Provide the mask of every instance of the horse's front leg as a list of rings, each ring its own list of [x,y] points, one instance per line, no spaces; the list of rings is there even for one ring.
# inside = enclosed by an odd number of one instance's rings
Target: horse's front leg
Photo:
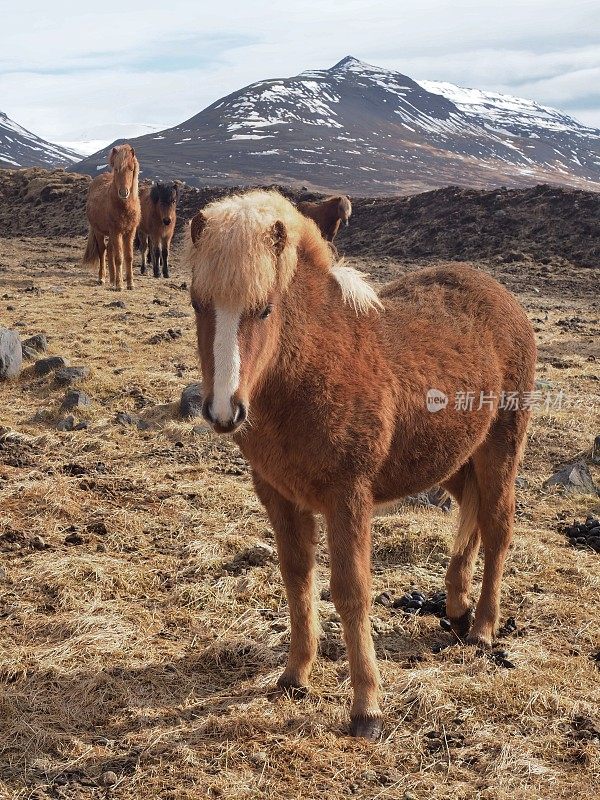
[[[283,497],[270,485],[254,474],[256,492],[266,509],[275,533],[281,571],[287,594],[291,626],[291,638],[287,666],[277,682],[279,687],[299,695],[307,693],[310,673],[316,656],[319,630],[314,601],[314,575],[317,538],[316,522],[313,514],[299,509]]]
[[[342,620],[354,695],[351,713],[351,735],[376,741],[382,730],[380,707],[378,702],[380,679],[372,638],[369,614],[371,602],[371,520],[373,508],[372,497],[369,488],[355,487],[326,513],[331,564],[331,591],[332,599]]]
[[[124,258],[127,289],[134,289],[133,270],[134,248],[135,230],[125,234],[123,238],[124,252]]]
[[[167,243],[163,241],[162,246],[161,254],[162,262],[162,273],[164,278],[169,278],[169,247]]]
[[[116,233],[111,237],[112,241],[113,252],[114,274],[111,279],[114,283],[114,287],[117,291],[121,291],[123,288],[122,263],[123,259],[123,239],[122,234]]]

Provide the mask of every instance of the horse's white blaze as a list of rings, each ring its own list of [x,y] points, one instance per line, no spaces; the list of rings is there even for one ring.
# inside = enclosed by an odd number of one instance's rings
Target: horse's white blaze
[[[241,313],[235,310],[215,307],[215,334],[213,347],[214,359],[214,371],[212,412],[215,419],[222,423],[229,423],[233,414],[231,400],[239,385],[241,363],[238,336],[239,324]]]
[[[357,314],[366,313],[372,309],[383,309],[382,304],[375,290],[367,282],[362,273],[351,267],[339,264],[330,269],[332,275],[337,282],[341,289],[344,302],[352,305]]]

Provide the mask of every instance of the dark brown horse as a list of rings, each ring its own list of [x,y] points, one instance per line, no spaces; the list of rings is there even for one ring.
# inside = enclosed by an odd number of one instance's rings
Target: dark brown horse
[[[464,265],[450,264],[411,273],[376,293],[353,268],[333,263],[331,250],[314,225],[276,192],[256,191],[211,203],[191,221],[187,251],[203,381],[204,416],[217,433],[232,435],[251,465],[256,492],[266,508],[274,530],[291,618],[291,652],[278,685],[290,690],[305,691],[316,655],[319,631],[313,597],[318,512],[326,520],[331,566],[331,595],[342,620],[354,692],[351,733],[373,739],[380,733],[379,680],[369,617],[371,598],[371,519],[374,507],[440,484],[456,498],[460,507],[458,531],[446,576],[448,616],[458,637],[478,646],[490,646],[498,621],[502,570],[512,535],[515,504],[514,483],[530,413],[526,400],[533,387],[536,350],[531,323],[513,296],[487,274]],[[481,592],[472,622],[470,593],[473,569],[481,543],[485,557]],[[501,399],[507,395],[517,400],[506,406]]]
[[[141,273],[145,275],[147,263],[152,262],[154,277],[160,277],[162,264],[162,274],[164,278],[169,278],[169,252],[176,225],[176,205],[179,191],[177,183],[166,184],[157,182],[150,187],[144,187],[140,190],[141,218],[137,236],[141,253]]]
[[[98,281],[104,284],[105,276],[106,256],[108,256],[109,275],[111,284],[117,290],[123,289],[122,265],[123,259],[125,263],[127,289],[133,289],[133,246],[135,234],[140,220],[140,205],[138,191],[139,165],[133,148],[128,143],[112,148],[109,163],[112,171],[98,176],[91,182],[88,192],[86,211],[90,228],[83,263],[87,265],[99,266]]]
[[[314,220],[326,240],[331,242],[335,238],[342,223],[347,227],[352,211],[351,202],[347,196],[334,196],[319,202],[314,202],[302,201],[297,204],[298,210],[305,216]]]

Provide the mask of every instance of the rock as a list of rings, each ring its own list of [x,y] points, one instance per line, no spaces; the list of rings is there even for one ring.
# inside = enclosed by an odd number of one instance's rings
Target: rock
[[[178,328],[177,329],[169,328],[166,332],[158,333],[154,335],[147,340],[149,344],[157,344],[163,341],[169,341],[177,339],[182,336],[182,330]]]
[[[36,362],[34,366],[34,371],[36,375],[43,376],[68,365],[68,361],[60,356],[54,356],[42,359],[41,359]]]
[[[66,366],[55,371],[55,378],[56,382],[62,385],[71,385],[87,378],[90,372],[89,368],[84,366]]]
[[[569,465],[558,471],[543,483],[544,488],[552,486],[562,486],[567,493],[572,494],[598,494],[598,489],[594,483],[590,472],[585,462],[581,461]]]
[[[58,422],[56,426],[57,430],[62,431],[71,431],[74,429],[75,421],[73,415],[69,415]]]
[[[65,538],[65,543],[71,545],[82,545],[85,541],[84,537],[76,530],[71,530]]]
[[[47,338],[45,334],[41,333],[30,337],[23,341],[22,345],[38,352],[46,352],[48,348]]]
[[[201,383],[193,383],[184,388],[181,394],[179,411],[181,416],[185,418],[201,417],[202,410],[203,398],[201,390]]]
[[[374,599],[374,603],[386,607],[390,607],[393,602],[393,590],[387,590],[377,595]]]
[[[600,464],[600,433],[595,438],[592,448],[591,459],[594,464]]]
[[[124,300],[116,300],[105,304],[105,307],[109,308],[113,308],[126,309],[127,306]]]
[[[75,431],[79,431],[87,429],[89,426],[89,422],[84,420],[83,420],[74,426],[73,430]]]
[[[16,332],[0,326],[0,380],[10,379],[18,376],[22,368],[23,354],[20,339]]]
[[[22,347],[22,355],[24,359],[29,360],[35,360],[37,357],[37,351],[23,344]]]
[[[91,404],[91,398],[83,390],[74,390],[67,393],[61,405],[61,409],[66,410],[71,410],[79,408],[89,407]]]
[[[129,412],[118,412],[116,415],[116,423],[125,426],[136,426],[140,430],[146,430],[150,427],[149,423],[141,418],[137,415]]]
[[[39,550],[45,550],[46,546],[45,540],[41,536],[37,535],[31,539],[31,545],[34,549]]]
[[[263,542],[259,542],[255,545],[237,554],[232,561],[224,566],[228,572],[238,573],[249,567],[262,566],[274,558],[274,548]]]
[[[108,771],[101,774],[99,782],[102,786],[109,787],[116,785],[118,781],[118,777],[114,771]]]

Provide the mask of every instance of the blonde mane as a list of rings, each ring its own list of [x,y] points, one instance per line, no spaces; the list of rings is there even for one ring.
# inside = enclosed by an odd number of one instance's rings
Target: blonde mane
[[[359,314],[381,305],[374,291],[357,271],[339,264],[334,267],[332,250],[313,221],[303,216],[289,201],[276,191],[254,190],[243,194],[234,195],[212,202],[196,215],[187,229],[184,258],[192,272],[191,294],[199,300],[230,308],[256,308],[265,303],[272,290],[286,291],[296,271],[299,252],[303,253],[316,268],[328,271],[341,287],[343,301],[350,304]]]

